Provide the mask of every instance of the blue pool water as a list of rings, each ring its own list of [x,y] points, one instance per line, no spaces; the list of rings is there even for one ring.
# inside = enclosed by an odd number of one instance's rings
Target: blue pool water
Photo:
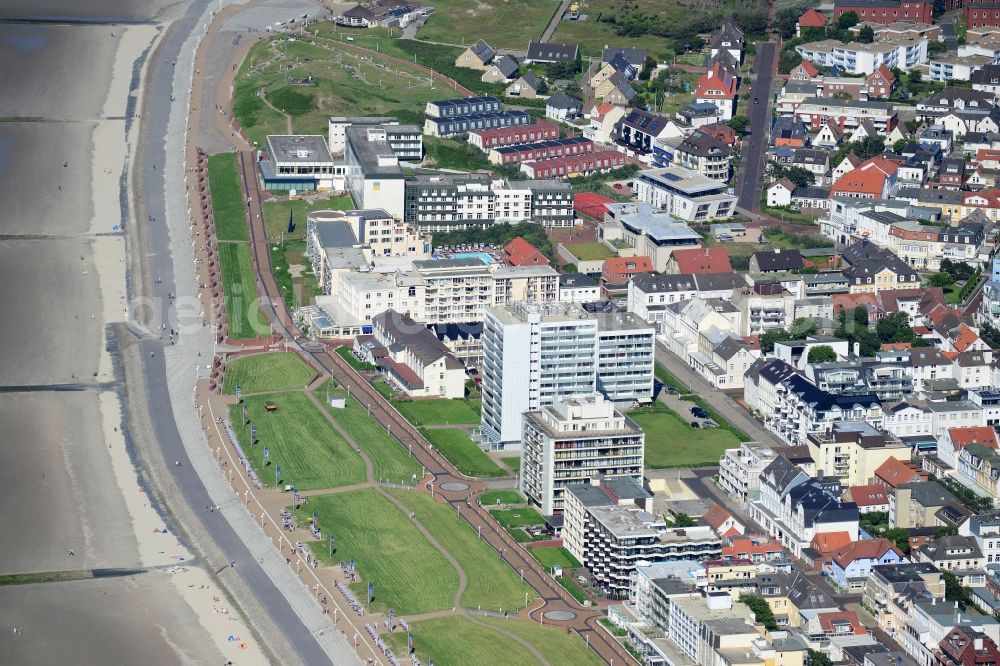
[[[483,252],[462,252],[458,253],[452,254],[452,258],[457,259],[478,259],[485,264],[489,264],[494,263],[494,259],[487,253]]]

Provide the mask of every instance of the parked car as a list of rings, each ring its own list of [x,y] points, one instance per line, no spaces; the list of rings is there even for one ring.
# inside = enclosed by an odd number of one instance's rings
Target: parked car
[[[719,427],[718,424],[712,421],[708,420],[702,422],[701,426],[704,428],[715,428]]]
[[[694,417],[705,419],[709,418],[709,414],[703,408],[695,406],[696,407],[691,408],[691,413]]]
[[[691,421],[690,423],[690,427],[694,429],[696,429],[700,428],[700,426],[698,422],[696,421]]]

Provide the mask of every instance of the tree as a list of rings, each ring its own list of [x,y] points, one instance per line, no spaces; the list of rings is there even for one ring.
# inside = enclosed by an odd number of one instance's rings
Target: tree
[[[808,664],[811,666],[832,666],[832,661],[825,653],[811,649],[808,649]]]
[[[958,536],[958,529],[954,526],[949,525],[940,527],[935,533],[935,538],[938,538],[946,536]]]
[[[893,152],[897,154],[901,154],[902,152],[908,144],[908,141],[905,139],[899,139],[893,143]]]
[[[810,349],[808,356],[808,363],[816,363],[835,362],[837,359],[837,354],[831,346],[827,345],[820,345]]]
[[[964,611],[972,602],[972,592],[969,588],[962,586],[957,577],[949,571],[946,570],[941,572],[945,585],[945,600],[952,603],[957,602],[960,608]]]
[[[885,530],[882,534],[883,537],[894,542],[896,546],[904,555],[908,555],[910,551],[909,534],[908,530],[901,528],[890,528]]]
[[[954,278],[948,273],[942,272],[931,275],[927,280],[927,285],[931,287],[937,287],[946,288],[951,287],[954,283]]]
[[[949,274],[957,281],[959,280],[964,281],[973,277],[976,272],[975,268],[964,262],[947,259],[941,261],[941,271]]]
[[[728,121],[728,125],[738,133],[742,135],[750,124],[750,120],[748,116],[741,114],[737,114]]]
[[[947,45],[943,42],[932,41],[928,43],[927,52],[928,50],[928,55],[936,55],[941,54],[947,51]]]
[[[798,318],[793,321],[788,330],[793,339],[801,339],[816,332],[818,327],[815,321],[809,318]]]
[[[920,71],[915,69],[911,69],[907,74],[907,80],[909,84],[919,84],[922,80],[922,75]]]
[[[652,72],[656,69],[656,63],[655,59],[647,55],[643,67],[638,76],[638,79],[642,81],[646,81],[650,80]]]
[[[802,58],[795,50],[786,51],[783,50],[780,55],[779,60],[779,73],[787,74],[804,60]]]
[[[853,11],[847,11],[840,16],[837,22],[837,28],[841,30],[847,30],[859,23],[859,18],[857,13]]]
[[[772,26],[783,38],[787,39],[793,37],[796,33],[799,16],[801,15],[803,9],[799,6],[788,8],[776,12]]]
[[[878,321],[876,325],[876,332],[879,338],[882,343],[912,342],[915,336],[909,322],[909,315],[905,312],[899,311],[887,315]]]
[[[858,142],[853,142],[852,146],[857,156],[863,160],[880,155],[885,151],[885,138],[881,136],[876,137],[866,137]]]
[[[754,613],[755,621],[763,625],[768,631],[777,630],[778,626],[774,617],[773,611],[765,598],[759,595],[741,594],[739,598],[740,603],[744,604]]]
[[[874,32],[871,26],[866,25],[861,27],[858,32],[857,41],[861,43],[870,43],[874,42]]]
[[[772,353],[776,342],[784,341],[793,339],[790,333],[783,329],[776,329],[760,334],[759,339],[761,347],[761,352],[764,354]]]
[[[687,513],[679,512],[673,516],[673,526],[679,528],[688,527],[692,527],[696,525],[696,521],[686,514]]]
[[[814,184],[815,180],[815,175],[810,171],[802,167],[796,166],[785,168],[785,176],[795,184],[799,186],[808,186]]]

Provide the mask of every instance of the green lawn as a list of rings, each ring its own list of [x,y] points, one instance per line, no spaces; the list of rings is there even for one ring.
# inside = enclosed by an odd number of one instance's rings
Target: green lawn
[[[266,336],[270,333],[270,327],[260,310],[255,279],[249,245],[245,243],[227,242],[218,245],[220,263],[222,276],[230,339],[248,339]]]
[[[578,568],[582,565],[564,548],[558,547],[529,547],[528,549],[535,558],[547,571],[551,571],[553,566],[558,566],[564,569],[573,569]]]
[[[354,208],[353,201],[349,195],[331,196],[313,201],[307,201],[303,199],[291,200],[285,197],[275,200],[265,202],[263,206],[265,218],[266,231],[269,238],[279,238],[283,233],[285,240],[291,240],[304,238],[307,214],[319,210],[350,210]],[[295,227],[292,232],[288,232],[289,213],[292,212]]]
[[[520,470],[521,464],[521,456],[511,456],[509,457],[501,457],[502,462],[508,466],[512,471],[516,473]]]
[[[575,600],[582,604],[588,600],[588,596],[580,585],[574,579],[567,575],[563,575],[556,579],[559,584],[566,589]]]
[[[216,232],[219,240],[248,240],[248,230],[244,209],[244,197],[241,187],[235,153],[221,153],[208,157],[208,177]]]
[[[364,462],[302,392],[288,392],[272,394],[258,394],[245,398],[251,423],[257,430],[257,444],[250,443],[250,426],[243,426],[241,404],[230,405],[230,418],[243,450],[264,483],[273,484],[275,480],[275,465],[281,465],[281,483],[294,485],[301,490],[329,488],[363,482],[365,478]],[[270,450],[269,464],[265,468],[263,457],[263,446],[268,446]],[[277,411],[267,412],[263,404],[269,402],[277,404]]]
[[[346,395],[342,389],[330,390],[328,385],[316,391],[316,397],[323,402],[325,408],[336,422],[347,431],[358,445],[367,453],[373,464],[375,476],[380,479],[410,484],[414,475],[419,479],[422,473],[422,467],[375,419],[368,415],[366,408],[354,397],[348,398],[345,409],[336,409],[329,406],[325,399],[328,392],[332,394]]]
[[[476,624],[465,618],[457,616],[420,621],[411,624],[415,653],[425,665],[433,658],[435,664],[470,666],[496,666],[500,664],[515,664],[519,666],[535,666],[540,663],[525,647],[500,633]],[[391,634],[383,634],[383,639],[387,641],[398,658],[407,655],[407,632],[398,631]],[[560,661],[553,664],[573,663]]]
[[[289,42],[285,34],[263,40],[253,46],[239,71],[234,88],[234,114],[252,141],[263,147],[267,134],[286,133],[286,117],[265,105],[257,94],[262,89],[270,102],[288,97],[288,91],[294,91],[295,113],[292,118],[295,133],[327,135],[329,115],[369,116],[374,115],[398,115],[406,122],[417,121],[416,112],[422,112],[425,102],[456,96],[449,86],[412,67],[393,62],[383,57],[364,54],[358,60],[355,49],[326,40]],[[288,78],[313,76],[315,86],[291,86]],[[275,62],[273,47],[284,56]],[[351,35],[361,35],[361,31],[351,31]]]
[[[523,608],[527,591],[529,602],[538,596],[529,586],[522,584],[518,574],[498,556],[496,552],[449,506],[435,500],[425,493],[415,490],[389,490],[413,512],[421,523],[442,546],[455,558],[468,577],[468,583],[460,601],[464,608],[482,608],[491,610]]]
[[[348,493],[313,497],[307,505],[296,510],[300,522],[309,520],[313,511],[318,514],[320,527],[324,535],[332,533],[336,544],[332,562],[355,560],[361,580],[352,587],[360,600],[367,596],[367,582],[374,583],[375,607],[379,609],[393,608],[397,615],[423,613],[452,607],[458,584],[458,574],[452,565],[433,547],[399,508],[373,490],[365,489]],[[316,557],[329,562],[326,540],[310,544]]]
[[[435,11],[427,20],[426,24],[418,30],[417,39],[429,41],[470,44],[478,39],[485,39],[493,48],[502,47],[525,49],[529,40],[538,40],[549,20],[559,5],[558,0],[500,0],[496,2],[484,3],[477,0],[436,0]]]
[[[303,362],[296,353],[285,353],[275,352],[244,357],[227,363],[223,391],[227,394],[235,394],[235,387],[239,384],[243,395],[265,391],[276,391],[290,389],[302,389],[316,375],[315,371]]]
[[[490,507],[499,504],[525,504],[525,498],[518,492],[514,490],[495,490],[484,492],[480,497],[480,503],[485,507]]]
[[[372,364],[359,361],[353,354],[350,347],[343,346],[336,349],[336,353],[344,359],[356,370],[360,372],[371,371],[377,368]]]
[[[372,387],[381,395],[385,398],[390,400],[394,398],[395,394],[384,379],[376,379],[371,382]]]
[[[617,256],[607,246],[599,242],[594,242],[590,243],[572,243],[563,245],[580,261],[592,260],[602,260]]]
[[[544,520],[540,513],[533,508],[518,508],[506,510],[490,510],[491,515],[506,529],[529,526],[540,525],[544,525]]]
[[[473,442],[465,432],[457,428],[431,429],[424,428],[422,433],[459,471],[466,475],[476,477],[489,477],[504,476],[505,472],[483,451]]]
[[[575,634],[567,634],[563,628],[543,626],[521,620],[512,620],[493,617],[477,618],[490,625],[515,635],[533,645],[550,664],[571,664],[575,666],[604,666],[604,661],[588,647],[585,641]]]
[[[668,468],[716,465],[725,449],[737,447],[739,439],[731,432],[723,428],[692,429],[689,424],[690,419],[685,420],[658,402],[651,407],[632,410],[628,415],[645,430],[645,466],[651,468]]]
[[[433,425],[478,425],[481,419],[479,412],[462,399],[452,399],[441,398],[404,401],[394,401],[394,405],[401,414],[414,425],[418,426]]]

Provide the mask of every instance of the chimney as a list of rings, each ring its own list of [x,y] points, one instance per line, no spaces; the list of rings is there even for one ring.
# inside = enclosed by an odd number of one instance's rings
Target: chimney
[[[853,353],[855,357],[860,357],[860,343],[856,341],[853,345]]]
[[[977,651],[984,651],[984,645],[982,637],[976,637],[974,640],[974,649]]]

